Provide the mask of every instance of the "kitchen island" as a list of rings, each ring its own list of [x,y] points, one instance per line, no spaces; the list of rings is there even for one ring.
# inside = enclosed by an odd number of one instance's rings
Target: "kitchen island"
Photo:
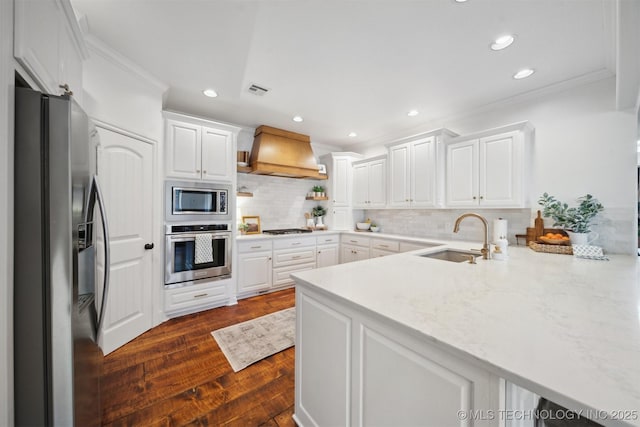
[[[505,425],[506,419],[531,416],[505,412],[504,378],[607,426],[640,425],[640,279],[637,256],[610,255],[610,261],[585,260],[566,255],[538,253],[523,247],[510,247],[508,261],[480,260],[475,264],[449,262],[416,256],[423,253],[438,251],[440,247],[295,273],[297,317],[295,418],[298,425],[363,425],[494,426]],[[451,242],[449,247],[466,250],[479,246]]]

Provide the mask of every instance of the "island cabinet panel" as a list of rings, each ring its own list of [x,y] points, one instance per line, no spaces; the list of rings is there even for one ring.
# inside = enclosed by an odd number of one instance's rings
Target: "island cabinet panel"
[[[297,313],[296,359],[296,390],[295,419],[299,426],[326,425],[341,426],[396,425],[438,427],[497,427],[500,422],[500,410],[504,409],[501,399],[501,381],[499,377],[481,368],[474,362],[412,329],[406,328],[399,324],[387,322],[380,316],[309,287],[299,282],[296,289]]]
[[[297,294],[296,299],[297,316],[296,333],[296,352],[295,356],[296,372],[295,380],[296,384],[295,396],[296,406],[295,421],[300,426],[342,426],[351,425],[350,403],[351,399],[351,369],[352,327],[350,318],[333,309],[317,299]]]

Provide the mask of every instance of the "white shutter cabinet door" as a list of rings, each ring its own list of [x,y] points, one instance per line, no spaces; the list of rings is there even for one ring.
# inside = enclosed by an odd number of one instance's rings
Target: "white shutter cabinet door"
[[[435,145],[436,144],[435,137],[429,137],[429,138],[411,143],[410,185],[411,191],[410,196],[411,206],[416,207],[432,207],[436,205],[436,176]]]
[[[167,150],[167,176],[180,178],[197,179],[201,179],[201,141],[202,135],[200,126],[190,124],[171,120],[167,120],[166,136]]]
[[[204,127],[202,130],[202,180],[221,180],[230,181],[232,178],[232,164],[233,135],[229,132]]]
[[[472,140],[451,144],[447,148],[447,166],[446,177],[447,199],[447,206],[453,207],[460,206],[478,206],[478,140]]]
[[[518,132],[504,134],[480,139],[479,146],[479,157],[480,161],[479,168],[479,195],[480,205],[501,206],[518,206],[522,204],[521,193],[523,174],[521,170],[522,166],[522,151],[518,139]]]
[[[339,263],[339,247],[338,243],[333,245],[321,245],[317,246],[317,251],[316,264],[317,268],[325,267],[335,265]]]
[[[369,195],[369,164],[360,164],[353,167],[353,203],[354,207],[368,207]]]
[[[336,158],[334,161],[334,166],[333,175],[331,178],[333,181],[333,193],[328,196],[332,198],[334,206],[350,206],[350,196],[349,191],[351,162],[346,158]]]
[[[238,277],[238,294],[245,294],[251,292],[256,292],[270,289],[272,284],[272,251],[265,251],[263,252],[255,252],[238,254],[238,262],[239,266]]]
[[[370,163],[369,168],[369,200],[368,207],[372,208],[379,207],[386,207],[386,162],[383,160],[379,160]]]
[[[389,182],[390,200],[389,204],[393,207],[406,207],[411,205],[410,198],[410,162],[411,148],[409,143],[397,146],[391,147],[389,151],[390,165],[390,177]]]

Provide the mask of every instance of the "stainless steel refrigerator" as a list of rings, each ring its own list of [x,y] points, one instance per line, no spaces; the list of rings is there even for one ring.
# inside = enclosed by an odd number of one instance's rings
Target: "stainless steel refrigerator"
[[[15,226],[14,253],[15,257],[14,300],[14,388],[16,425],[77,426],[99,426],[101,422],[100,387],[103,354],[97,343],[104,314],[108,283],[109,258],[107,221],[96,175],[96,160],[97,134],[87,116],[70,97],[45,95],[27,88],[15,88]],[[100,253],[104,274],[96,278],[96,242],[99,235],[104,248]]]

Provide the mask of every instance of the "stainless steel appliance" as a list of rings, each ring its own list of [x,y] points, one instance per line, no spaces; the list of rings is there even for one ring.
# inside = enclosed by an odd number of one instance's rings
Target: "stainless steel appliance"
[[[221,221],[231,220],[231,213],[229,207],[229,196],[232,186],[225,184],[182,181],[165,181],[165,203],[166,207],[165,220],[169,222]]]
[[[108,291],[109,256],[107,222],[95,170],[97,135],[86,115],[70,97],[46,95],[26,88],[15,88],[15,166],[14,315],[14,375],[15,425],[96,426],[101,425],[100,386],[103,355],[97,344]],[[95,239],[100,227],[105,242],[104,277],[95,279]],[[94,221],[94,211],[100,211],[100,221]]]
[[[281,235],[288,234],[298,234],[309,233],[313,231],[309,229],[293,228],[289,228],[291,229],[281,229],[263,230],[263,234]]]
[[[166,227],[165,240],[166,265],[165,276],[165,287],[175,287],[188,285],[203,281],[207,281],[225,279],[231,277],[231,233],[230,224],[174,224],[168,223]],[[198,253],[201,249],[209,256],[198,260]]]

